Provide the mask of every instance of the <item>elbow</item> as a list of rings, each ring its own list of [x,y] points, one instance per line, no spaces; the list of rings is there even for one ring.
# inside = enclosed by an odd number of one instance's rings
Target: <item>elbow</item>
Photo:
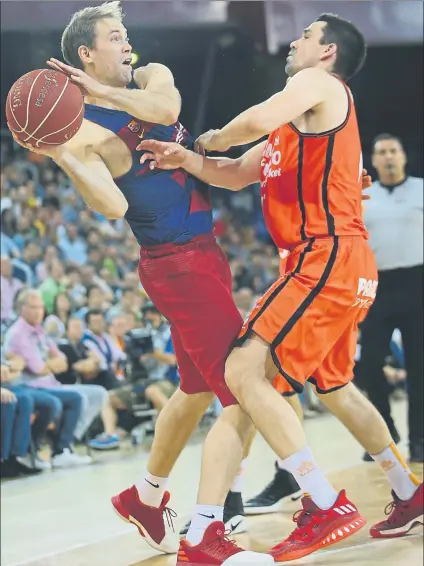
[[[162,125],[169,126],[174,124],[178,121],[179,117],[179,109],[175,108],[168,108],[166,110],[165,108],[161,121]]]
[[[124,202],[110,203],[107,208],[103,208],[102,212],[101,212],[104,216],[110,220],[113,220],[123,218],[127,212],[128,208],[128,203],[124,198]]]

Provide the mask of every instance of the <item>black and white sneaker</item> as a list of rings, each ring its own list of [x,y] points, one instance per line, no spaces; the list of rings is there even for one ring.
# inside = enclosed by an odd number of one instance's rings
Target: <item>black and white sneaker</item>
[[[284,505],[284,500],[290,498],[293,502],[302,496],[302,492],[298,484],[290,472],[280,469],[276,463],[276,472],[273,480],[260,494],[247,502],[244,507],[245,511],[245,515],[256,515],[276,513],[282,510]]]
[[[242,534],[247,531],[242,497],[241,493],[229,492],[227,497],[224,508],[224,521],[226,529],[232,535]],[[189,522],[180,532],[180,537],[183,538],[187,535],[191,523]]]

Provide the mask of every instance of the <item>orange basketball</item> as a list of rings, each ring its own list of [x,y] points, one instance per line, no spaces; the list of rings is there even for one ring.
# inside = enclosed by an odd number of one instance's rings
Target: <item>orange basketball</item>
[[[9,128],[21,141],[40,148],[61,145],[72,138],[78,131],[82,123],[84,115],[84,105],[83,96],[79,87],[75,84],[63,73],[49,69],[41,69],[29,72],[18,79],[9,91],[6,104],[6,114]]]

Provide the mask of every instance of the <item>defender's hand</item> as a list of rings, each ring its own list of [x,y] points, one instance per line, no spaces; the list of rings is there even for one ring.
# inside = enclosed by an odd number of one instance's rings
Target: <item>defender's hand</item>
[[[202,147],[207,151],[215,151],[224,152],[228,150],[230,146],[220,138],[220,130],[210,130],[203,134],[196,140],[196,144],[200,145]]]
[[[154,140],[144,140],[138,145],[136,149],[146,151],[140,158],[140,163],[150,162],[149,166],[152,171],[157,168],[166,170],[170,170],[179,168],[183,168],[188,152],[184,147],[177,143],[169,142],[161,142]]]
[[[372,186],[372,179],[370,175],[368,175],[367,170],[363,168],[362,173],[362,191],[366,190]],[[362,193],[362,200],[369,200],[372,198],[371,195],[369,195]]]

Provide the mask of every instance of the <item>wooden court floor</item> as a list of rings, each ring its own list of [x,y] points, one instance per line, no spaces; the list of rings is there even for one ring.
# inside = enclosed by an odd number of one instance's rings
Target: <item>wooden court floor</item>
[[[146,450],[136,451],[128,448],[112,455],[98,455],[95,466],[77,470],[46,473],[39,477],[4,483],[1,487],[1,566],[175,566],[176,556],[160,556],[145,545],[133,527],[120,521],[111,510],[110,496],[134,482],[143,471],[146,461]],[[307,435],[318,460],[328,472],[336,488],[344,488],[371,524],[384,516],[384,508],[389,500],[389,487],[377,465],[361,463],[362,449],[332,416],[326,416],[306,421]],[[417,566],[423,564],[423,542],[422,531],[403,539],[384,541],[377,541],[368,537],[368,530],[366,526],[359,533],[340,544],[293,563],[315,566],[338,565],[373,566],[377,564],[388,566]],[[177,527],[184,523],[195,501],[200,462],[202,435],[197,435],[185,451],[177,465],[170,483],[174,507],[180,514]],[[283,539],[292,529],[291,516],[299,505],[289,502],[281,514],[248,518],[249,533],[237,538],[241,543],[254,550],[264,551]],[[261,437],[256,439],[246,478],[245,493],[249,496],[257,493],[272,476],[274,456]],[[406,414],[404,403],[398,403],[395,407],[397,422],[404,439]],[[422,477],[422,468],[415,471]],[[401,444],[401,450],[405,452],[405,445]]]

